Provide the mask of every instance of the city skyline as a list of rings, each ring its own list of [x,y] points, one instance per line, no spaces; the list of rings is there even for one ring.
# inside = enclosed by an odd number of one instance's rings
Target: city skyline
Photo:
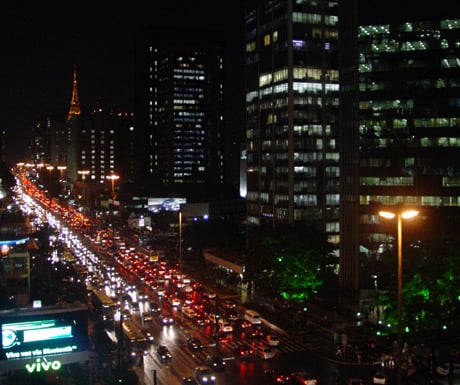
[[[64,116],[68,112],[72,90],[73,67],[77,66],[78,88],[83,113],[100,105],[104,108],[134,111],[134,40],[137,32],[144,27],[161,25],[174,26],[200,26],[219,27],[229,31],[240,23],[233,18],[243,16],[237,11],[242,2],[227,2],[221,5],[211,1],[183,1],[179,0],[132,9],[118,8],[114,5],[96,4],[82,8],[65,5],[59,6],[9,4],[4,12],[6,21],[2,25],[0,31],[3,38],[5,56],[0,68],[2,89],[0,99],[3,111],[0,117],[0,128],[6,132],[6,159],[10,164],[23,160],[34,125],[49,115]]]

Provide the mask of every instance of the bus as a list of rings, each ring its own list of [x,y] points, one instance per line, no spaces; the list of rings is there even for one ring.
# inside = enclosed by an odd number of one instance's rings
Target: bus
[[[91,292],[91,299],[92,309],[94,314],[99,317],[102,322],[110,324],[114,322],[114,316],[117,310],[117,305],[115,301],[106,294],[103,290],[97,289],[93,289]]]
[[[123,350],[130,360],[136,364],[138,364],[143,360],[143,356],[147,353],[148,343],[147,339],[142,332],[140,327],[132,320],[122,320],[122,342]]]

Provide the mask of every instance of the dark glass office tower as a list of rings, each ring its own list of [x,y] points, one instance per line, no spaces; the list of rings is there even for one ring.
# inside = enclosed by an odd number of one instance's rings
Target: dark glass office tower
[[[138,41],[137,54],[136,116],[138,135],[138,145],[141,162],[139,169],[140,181],[153,192],[184,193],[189,197],[193,194],[204,197],[208,191],[223,184],[223,40],[220,33],[206,30],[171,28],[152,28],[144,30]]]
[[[458,211],[460,199],[460,13],[454,3],[447,2],[405,1],[373,2],[344,0],[340,4],[341,42],[340,46],[341,110],[341,172],[342,182],[341,205],[341,281],[343,286],[353,289],[365,288],[372,283],[371,270],[359,268],[374,259],[380,259],[382,251],[395,246],[396,222],[387,223],[378,217],[378,207],[393,208],[400,205],[418,208],[423,216],[430,217],[433,213]],[[405,224],[404,231],[416,230],[415,224]]]
[[[247,164],[247,208],[248,222],[254,224],[268,224],[274,226],[299,222],[313,223],[328,233],[330,241],[337,244],[339,231],[339,157],[337,139],[338,98],[339,84],[337,61],[338,19],[337,1],[304,1],[281,0],[274,1],[255,0],[246,2],[245,16],[246,72],[246,142]]]

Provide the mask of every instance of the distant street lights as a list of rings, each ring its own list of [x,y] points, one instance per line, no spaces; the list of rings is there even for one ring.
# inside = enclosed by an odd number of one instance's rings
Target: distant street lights
[[[46,168],[49,172],[48,177],[48,190],[52,189],[51,188],[51,181],[52,171],[54,170],[54,166],[50,165],[47,165]]]
[[[62,183],[63,179],[63,172],[68,168],[65,166],[57,166],[58,171],[59,169],[60,175],[60,180]]]
[[[105,177],[110,180],[111,180],[111,194],[112,200],[115,197],[114,192],[114,184],[116,179],[117,181],[120,177],[118,175],[112,174]]]
[[[401,385],[402,381],[402,342],[403,344],[402,337],[402,219],[409,219],[415,217],[420,213],[416,210],[403,210],[393,212],[387,211],[379,211],[379,216],[388,219],[392,219],[397,216],[397,270],[398,281],[397,294],[397,320],[398,324],[397,335],[397,358],[396,362],[397,378],[397,385]]]

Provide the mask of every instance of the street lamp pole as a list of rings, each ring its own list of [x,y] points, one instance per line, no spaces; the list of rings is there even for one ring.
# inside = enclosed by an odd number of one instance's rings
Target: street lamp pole
[[[181,277],[181,281],[182,279],[182,213],[183,212],[179,211],[179,273]]]
[[[60,175],[60,180],[62,183],[63,179],[63,173],[65,169],[66,171],[67,167],[65,166],[57,166],[58,171],[59,169]]]
[[[417,216],[419,212],[415,210],[406,210],[397,212],[380,211],[379,215],[388,219],[393,219],[396,215],[397,221],[397,293],[397,350],[396,365],[397,385],[402,385],[402,360],[403,340],[402,336],[403,332],[402,321],[402,219],[408,219]]]
[[[111,180],[111,195],[113,199],[114,197],[114,184],[116,179],[117,181],[120,177],[117,175],[114,174],[106,176],[106,178]]]
[[[79,174],[82,176],[82,196],[84,203],[85,201],[85,182],[86,176],[90,174],[90,171],[88,170],[79,170],[78,173]]]

